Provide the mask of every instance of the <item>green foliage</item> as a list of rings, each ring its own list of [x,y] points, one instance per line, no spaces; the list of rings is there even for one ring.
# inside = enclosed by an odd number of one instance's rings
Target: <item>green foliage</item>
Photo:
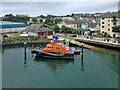
[[[107,32],[104,32],[104,36],[108,35],[107,34]]]
[[[37,23],[38,21],[36,18],[32,18],[33,23]]]
[[[61,30],[62,30],[66,33],[72,33],[73,29],[71,28],[69,28],[63,25],[61,28]]]
[[[15,41],[12,39],[4,39],[3,43],[10,43]]]
[[[38,21],[41,23],[44,21],[41,19]]]
[[[43,15],[38,16],[40,17],[43,18],[47,18]]]
[[[32,36],[31,41],[36,41],[40,38],[38,37],[33,37]]]
[[[77,35],[73,35],[70,37],[77,37]]]
[[[21,37],[23,38],[19,38],[19,41],[25,41],[29,39],[27,38]]]
[[[97,34],[102,34],[99,32],[97,32]]]
[[[57,32],[60,30],[59,26],[55,24],[54,27],[54,31]]]
[[[45,24],[50,24],[51,22],[53,26],[53,18],[56,16],[51,15],[47,15],[47,19],[45,20]]]
[[[61,21],[60,19],[56,19],[55,21],[55,25],[56,24]]]
[[[28,21],[30,17],[26,16],[19,16],[17,15],[15,16],[11,14],[7,14],[3,17],[3,21],[10,21],[14,22],[27,23],[27,21]]]
[[[54,24],[50,22],[49,23],[48,21],[48,25],[51,26]]]

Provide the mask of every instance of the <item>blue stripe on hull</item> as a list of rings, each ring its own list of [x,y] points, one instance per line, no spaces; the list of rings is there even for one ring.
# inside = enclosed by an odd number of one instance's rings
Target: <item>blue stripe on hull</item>
[[[37,51],[32,52],[38,55],[36,56],[39,56],[51,58],[64,58],[68,59],[66,58],[70,59],[69,58],[73,59],[74,58],[74,54],[64,53],[66,54],[60,55],[63,53],[59,53],[49,52],[49,55],[48,52],[46,53],[41,52]],[[53,55],[56,54],[55,56]]]
[[[46,54],[41,53],[37,53],[37,55],[47,56],[46,55]],[[64,54],[64,56],[74,56],[74,54]],[[59,53],[58,55],[60,55]]]

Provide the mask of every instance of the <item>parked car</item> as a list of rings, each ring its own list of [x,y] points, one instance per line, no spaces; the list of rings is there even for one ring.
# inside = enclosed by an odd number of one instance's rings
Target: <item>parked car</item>
[[[109,42],[114,43],[117,41],[113,39],[110,39]]]
[[[91,38],[91,36],[84,36],[85,39],[87,39]]]

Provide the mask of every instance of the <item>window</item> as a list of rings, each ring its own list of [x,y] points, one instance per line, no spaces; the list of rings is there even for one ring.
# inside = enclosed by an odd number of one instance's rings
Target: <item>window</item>
[[[113,38],[117,37],[115,36],[117,35],[113,34]]]
[[[101,19],[104,20],[104,18]]]
[[[114,22],[113,25],[116,25],[116,22]]]
[[[53,47],[52,48],[53,50]]]
[[[110,29],[107,30],[110,31]]]
[[[101,23],[104,24],[104,22]]]
[[[56,48],[57,50],[57,47]]]
[[[104,28],[104,26],[101,27]]]
[[[48,48],[49,48],[49,47],[48,46]]]
[[[101,32],[104,33],[104,31]]]
[[[107,25],[110,26],[110,24]]]
[[[58,48],[59,50],[59,47]]]
[[[107,21],[110,22],[110,20]]]

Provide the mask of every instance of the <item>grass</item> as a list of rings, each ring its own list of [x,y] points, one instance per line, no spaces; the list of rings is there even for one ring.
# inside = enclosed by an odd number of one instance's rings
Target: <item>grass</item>
[[[77,35],[73,35],[70,37],[77,37]]]

